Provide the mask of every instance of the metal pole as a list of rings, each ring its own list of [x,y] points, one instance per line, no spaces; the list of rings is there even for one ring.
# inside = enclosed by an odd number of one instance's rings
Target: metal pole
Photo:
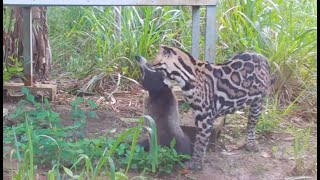
[[[209,62],[213,63],[215,62],[216,44],[217,35],[216,28],[216,6],[207,6],[206,11],[206,26],[205,45],[205,60]]]
[[[115,23],[116,21],[115,28],[116,34],[119,39],[121,39],[122,34],[121,29],[121,6],[116,6],[114,7],[115,15]]]
[[[198,59],[199,57],[200,51],[199,53],[200,36],[200,6],[192,6],[192,54],[194,57]]]
[[[23,24],[23,58],[24,58],[23,62],[24,74],[25,78],[24,83],[25,86],[33,86],[33,76],[32,78],[33,72],[33,65],[32,61],[33,57],[32,50],[32,10],[31,12],[32,7],[24,7],[22,8]]]

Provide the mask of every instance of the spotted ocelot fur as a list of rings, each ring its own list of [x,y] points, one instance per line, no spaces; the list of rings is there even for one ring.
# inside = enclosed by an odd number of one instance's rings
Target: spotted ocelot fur
[[[186,101],[194,112],[195,116],[195,122],[197,129],[196,140],[194,147],[192,159],[185,165],[189,169],[197,170],[202,169],[203,159],[205,155],[214,120],[218,117],[233,113],[238,110],[242,109],[247,106],[249,107],[249,113],[247,126],[246,149],[250,151],[258,151],[255,141],[255,131],[257,122],[260,116],[264,97],[269,93],[270,82],[269,67],[266,57],[260,54],[252,52],[248,52],[240,53],[234,56],[229,60],[221,64],[213,64],[196,60],[195,58],[188,53],[178,48],[166,46],[161,46],[159,51],[155,59],[153,67],[157,70],[164,72],[165,79],[164,82],[171,87],[170,80],[178,82]]]

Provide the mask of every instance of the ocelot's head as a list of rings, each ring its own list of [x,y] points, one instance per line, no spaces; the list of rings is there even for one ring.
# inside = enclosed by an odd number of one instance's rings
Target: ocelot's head
[[[137,60],[140,67],[141,73],[142,74],[141,81],[142,85],[146,91],[147,90],[150,93],[158,93],[165,90],[169,90],[169,88],[164,82],[165,77],[163,73],[154,69],[151,64],[147,62],[147,61],[144,57],[140,56],[136,56],[135,59]]]
[[[195,79],[195,68],[196,60],[188,53],[178,48],[161,45],[158,53],[155,59],[153,67],[157,70],[160,71],[164,73],[166,77],[165,81],[169,83],[169,80],[174,80],[178,82],[180,86],[184,86],[187,82],[194,81]]]

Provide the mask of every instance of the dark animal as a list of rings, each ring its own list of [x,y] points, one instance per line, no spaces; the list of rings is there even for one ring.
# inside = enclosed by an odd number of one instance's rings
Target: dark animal
[[[193,150],[191,142],[188,136],[184,134],[179,124],[179,119],[178,104],[176,99],[171,89],[167,85],[163,83],[164,79],[164,75],[160,72],[153,70],[151,64],[147,63],[146,59],[140,56],[136,56],[136,60],[138,61],[142,74],[142,78],[141,82],[144,89],[148,91],[149,95],[144,98],[144,114],[151,116],[154,120],[156,124],[157,132],[157,137],[158,145],[170,147],[170,143],[174,137],[176,141],[175,149],[178,153],[191,155]],[[149,148],[149,140],[144,140],[141,144],[147,151]]]

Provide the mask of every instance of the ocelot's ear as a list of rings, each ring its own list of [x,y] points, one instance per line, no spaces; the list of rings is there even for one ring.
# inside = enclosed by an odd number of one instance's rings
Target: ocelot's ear
[[[160,45],[159,50],[159,52],[169,51],[167,50],[170,49],[168,46],[164,45]]]

